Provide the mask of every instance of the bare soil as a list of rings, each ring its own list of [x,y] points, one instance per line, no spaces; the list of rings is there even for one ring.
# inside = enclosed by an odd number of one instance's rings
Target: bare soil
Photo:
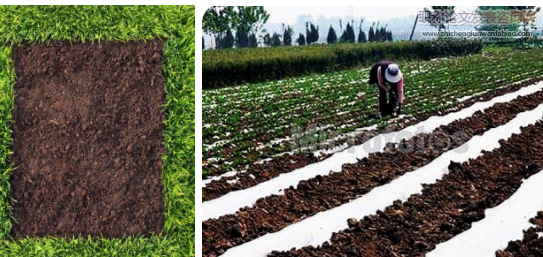
[[[450,163],[449,168],[450,173],[434,184],[423,185],[422,193],[412,195],[406,202],[396,201],[383,211],[364,217],[359,221],[354,218],[347,220],[349,228],[333,235],[329,242],[317,247],[310,246],[283,252],[273,252],[268,256],[338,256],[338,252],[343,256],[423,256],[441,243],[471,228],[472,223],[484,218],[486,209],[495,207],[510,197],[521,185],[523,180],[539,172],[543,167],[543,160],[540,155],[543,150],[543,138],[537,136],[543,134],[543,121],[523,128],[521,134],[515,134],[507,140],[500,140],[500,147],[477,158],[464,163]]]
[[[543,211],[538,212],[536,217],[530,219],[530,222],[535,225],[524,231],[524,235],[522,240],[517,240],[509,242],[507,247],[503,250],[498,250],[496,253],[496,257],[528,257],[543,256],[543,239],[540,235],[543,231]]]
[[[119,237],[129,234],[160,232],[164,224],[161,174],[162,166],[161,156],[166,152],[162,145],[165,96],[161,74],[161,65],[163,41],[156,40],[148,42],[132,42],[128,43],[110,42],[105,44],[54,41],[49,44],[14,47],[13,57],[17,80],[15,87],[15,106],[13,112],[13,138],[11,163],[17,168],[12,173],[11,179],[13,203],[13,215],[16,221],[12,229],[13,237],[38,236],[94,236]]]

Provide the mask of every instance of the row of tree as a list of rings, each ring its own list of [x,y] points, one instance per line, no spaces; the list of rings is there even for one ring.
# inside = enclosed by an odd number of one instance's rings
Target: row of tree
[[[369,29],[367,34],[362,30],[362,26],[359,27],[358,38],[355,34],[353,26],[348,22],[347,25],[341,36],[338,39],[336,32],[332,26],[330,26],[326,40],[327,44],[340,43],[356,43],[392,41],[392,32],[385,27],[378,24],[373,24]],[[231,30],[227,30],[224,36],[218,35],[215,36],[216,48],[219,49],[237,48],[248,47],[258,47],[258,40],[254,33],[248,35],[241,31],[236,31],[235,38]],[[283,34],[275,32],[271,33],[267,33],[261,36],[261,42],[266,46],[279,46],[284,45],[289,46],[294,44],[293,37],[294,32],[292,27],[283,25]],[[306,25],[306,34],[300,33],[295,41],[297,45],[309,45],[315,43],[319,40],[319,27],[309,22]]]
[[[202,23],[204,33],[214,35],[216,48],[231,48],[235,45],[237,47],[256,47],[257,43],[256,32],[267,22],[269,15],[262,6],[240,6],[236,7],[232,6],[215,6],[210,8],[205,12]],[[232,31],[236,31],[235,40]]]
[[[385,27],[387,26],[379,26],[379,24],[374,24],[370,27],[367,35],[362,29],[362,26],[359,27],[358,38],[355,34],[355,32],[353,27],[349,22],[347,25],[340,38],[338,38],[336,32],[332,26],[330,26],[327,36],[326,41],[328,44],[339,43],[357,43],[393,41],[392,32]],[[263,36],[263,45],[270,46],[291,45],[294,43],[292,39],[293,33],[292,27],[288,26],[284,26],[283,35],[275,32],[273,34],[267,33]],[[306,31],[305,35],[301,32],[296,40],[297,45],[309,45],[318,41],[319,37],[319,27],[311,23],[306,23]]]
[[[219,49],[237,47],[257,47],[259,41],[257,37],[258,30],[267,22],[269,15],[262,6],[228,6],[222,7],[216,6],[208,9],[204,15],[203,26],[204,33],[212,35],[215,42],[215,48]],[[340,38],[331,25],[326,40],[328,44],[339,42],[353,42],[392,41],[392,33],[386,27],[373,24],[366,35],[359,25],[358,37],[356,37],[352,23],[348,23],[344,31],[340,22],[340,29],[343,30]],[[431,9],[425,8],[426,12],[431,16],[446,14],[445,19],[428,19],[429,23],[440,31],[449,29],[449,24],[454,21],[455,6],[432,6]],[[267,46],[290,45],[294,44],[292,26],[283,26],[283,33],[266,33],[260,37],[260,42]],[[512,23],[507,27],[503,27],[492,24],[483,24],[475,29],[482,31],[492,31],[496,29],[506,29],[510,31],[517,31],[521,29],[526,32],[537,28],[526,19],[520,23]],[[299,45],[308,45],[317,42],[319,38],[319,27],[311,23],[306,23],[306,34],[300,33],[295,41]],[[480,6],[475,10],[480,14],[487,10],[508,10],[539,12],[541,8],[534,6]],[[411,33],[415,32],[416,21]]]
[[[354,29],[352,25],[348,23],[339,40],[333,27],[330,26],[327,37],[327,43],[330,44],[341,42],[355,43],[356,42],[360,43],[371,42],[393,41],[391,30],[387,30],[386,26],[379,26],[379,23],[375,24],[375,23],[370,27],[367,35],[362,29],[362,20],[359,27],[358,37],[356,37]],[[340,22],[340,28],[341,26],[341,20]]]
[[[263,44],[267,46],[274,46],[287,45],[285,46],[293,45],[293,36],[294,32],[292,27],[287,25],[287,26],[283,25],[283,34],[281,35],[275,32],[273,34],[267,33],[263,36]],[[304,36],[301,32],[296,40],[297,45],[302,45],[311,44],[317,42],[319,38],[319,32],[318,34],[319,27],[311,23],[306,23],[306,32]]]
[[[257,47],[259,41],[256,35],[258,30],[267,22],[269,15],[263,6],[240,6],[236,7],[232,6],[215,6],[208,9],[204,15],[203,22],[203,32],[212,35],[215,42],[215,48],[219,49],[251,47]],[[334,29],[330,26],[327,39],[327,43],[346,42],[355,42],[392,41],[392,33],[384,27],[380,27],[373,24],[370,28],[367,36],[361,28],[362,21],[361,20],[358,38],[356,41],[354,29],[352,25],[348,23],[340,38],[338,38]],[[291,45],[294,43],[293,38],[293,28],[289,26],[283,26],[283,31],[282,35],[276,32],[271,33],[266,33],[260,37],[262,43],[267,46]],[[309,45],[318,41],[319,37],[319,27],[312,23],[306,22],[306,34],[300,33],[295,42],[299,45]],[[205,39],[202,38],[203,46],[205,49]],[[341,20],[340,22],[340,28],[342,28]]]

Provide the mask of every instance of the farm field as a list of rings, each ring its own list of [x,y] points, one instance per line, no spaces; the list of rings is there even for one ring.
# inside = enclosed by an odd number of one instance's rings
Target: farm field
[[[336,256],[340,253],[345,256],[459,256],[524,256],[539,251],[542,203],[537,197],[543,190],[536,185],[543,180],[542,138],[535,136],[543,132],[543,52],[538,49],[518,49],[510,47],[491,47],[481,54],[425,60],[400,62],[406,85],[406,102],[399,117],[377,118],[377,89],[367,83],[369,71],[367,67],[203,91],[203,249],[204,256]]]
[[[0,256],[194,256],[194,190],[194,99],[194,6],[0,6],[0,156]]]
[[[472,56],[421,62],[408,62],[401,66],[409,76],[408,90],[402,116],[391,121],[376,118],[376,89],[366,83],[368,70],[349,70],[327,74],[320,74],[266,83],[203,91],[203,172],[205,188],[203,194],[207,201],[233,190],[243,189],[281,174],[320,160],[333,152],[344,149],[351,144],[365,141],[371,132],[376,133],[382,128],[408,124],[432,114],[445,113],[465,105],[469,105],[474,98],[483,96],[513,83],[539,76],[543,66],[535,65],[529,70],[524,69],[524,60],[540,64],[541,51],[535,50],[514,52],[500,51],[491,58]],[[238,176],[238,182],[231,186],[224,182],[234,181],[233,174]],[[488,70],[485,76],[477,75]],[[275,168],[263,170],[270,165]],[[269,161],[264,165],[260,165],[264,160]],[[317,158],[313,152],[321,153]]]

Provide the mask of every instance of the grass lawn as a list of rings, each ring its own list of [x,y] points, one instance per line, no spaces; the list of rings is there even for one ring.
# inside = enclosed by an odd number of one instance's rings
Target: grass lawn
[[[0,6],[0,256],[195,256],[195,251],[195,100],[195,6]],[[12,142],[10,125],[14,100],[13,86],[16,80],[11,54],[12,46],[19,43],[28,44],[46,43],[52,40],[87,41],[101,42],[105,40],[128,41],[149,40],[153,38],[165,39],[163,65],[163,73],[165,80],[166,104],[164,108],[166,116],[165,125],[164,144],[167,152],[163,159],[162,179],[164,186],[165,220],[163,233],[151,237],[131,236],[118,239],[104,238],[73,238],[68,241],[62,238],[35,238],[16,241],[10,239],[9,235],[12,223],[16,222],[11,215],[11,204],[9,176],[14,167],[10,166],[10,146]]]

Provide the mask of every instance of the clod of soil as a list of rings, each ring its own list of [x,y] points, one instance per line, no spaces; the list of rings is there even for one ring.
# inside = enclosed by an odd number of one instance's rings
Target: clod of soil
[[[413,195],[405,202],[397,201],[383,211],[364,217],[358,222],[351,224],[349,228],[333,235],[329,242],[317,247],[309,246],[284,252],[272,252],[269,256],[277,257],[282,256],[336,256],[338,252],[351,256],[422,256],[434,249],[437,244],[448,240],[470,228],[473,223],[484,218],[486,209],[495,207],[510,197],[521,185],[523,180],[539,172],[543,166],[541,155],[543,148],[543,139],[536,136],[543,133],[543,121],[520,129],[522,134],[514,134],[507,140],[500,140],[500,147],[477,158],[461,164],[453,163],[449,166],[450,173],[434,184],[423,185],[422,193]]]
[[[149,42],[142,42],[97,44],[60,42],[56,41],[47,45],[19,46],[14,48],[13,57],[17,80],[15,87],[15,104],[13,112],[13,139],[11,163],[18,168],[12,172],[11,181],[13,202],[13,215],[16,220],[12,229],[13,236],[95,236],[118,237],[128,234],[160,232],[164,224],[161,175],[162,165],[161,158],[165,151],[162,145],[164,113],[161,106],[166,103],[161,72],[161,61],[163,42],[157,40]]]
[[[540,235],[543,231],[543,211],[538,212],[536,217],[530,219],[530,222],[535,225],[524,231],[524,235],[522,240],[510,241],[505,249],[496,251],[496,257],[522,257],[539,256],[543,256],[543,239]]]

